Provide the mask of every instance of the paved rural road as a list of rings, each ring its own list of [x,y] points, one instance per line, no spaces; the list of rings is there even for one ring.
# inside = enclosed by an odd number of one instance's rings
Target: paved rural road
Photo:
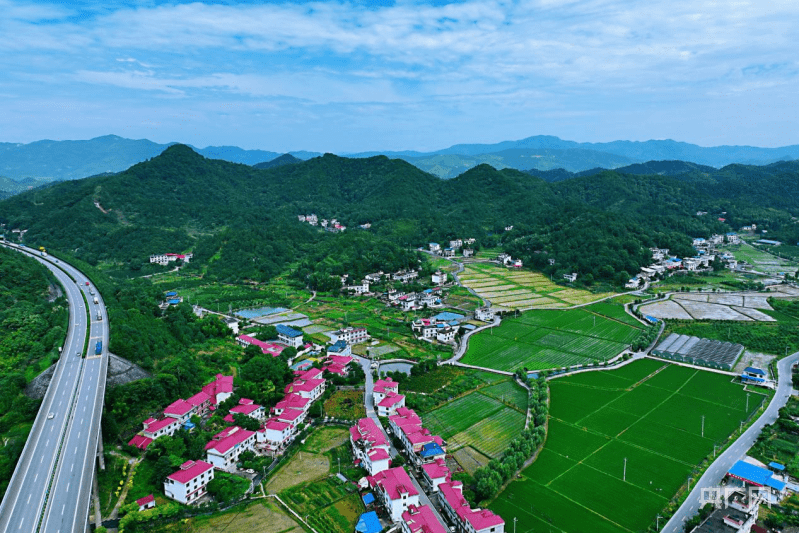
[[[33,250],[10,245],[10,247],[31,255],[49,268],[64,287],[70,310],[70,326],[61,355],[37,416],[0,508],[0,531],[63,533],[85,531],[87,527],[95,456],[97,450],[108,360],[108,316],[98,294],[99,304],[95,305],[85,275],[60,260],[57,265],[52,258],[43,258]],[[87,332],[87,311],[82,292],[89,303],[90,320],[88,355],[82,358]],[[95,345],[101,339],[103,343],[102,355],[95,356]],[[104,320],[95,320],[99,309]]]
[[[367,417],[373,420],[386,436],[390,446],[390,453],[391,457],[395,457],[399,453],[393,445],[390,438],[382,424],[374,409],[373,396],[373,392],[374,382],[370,366],[372,361],[354,354],[352,355],[357,358],[363,369],[365,374],[365,392],[364,401]],[[419,493],[419,500],[421,504],[429,506],[432,511],[442,524],[447,524],[415,477],[410,474],[410,479]],[[409,466],[408,469],[414,468]]]
[[[700,507],[700,496],[703,488],[710,488],[718,486],[729,469],[739,460],[743,458],[754,443],[764,426],[771,424],[777,419],[779,410],[786,404],[788,398],[792,391],[792,377],[791,366],[799,360],[799,351],[779,361],[778,365],[779,381],[774,395],[766,410],[751,427],[711,464],[682,505],[661,530],[670,533],[683,531],[683,523],[694,516]]]

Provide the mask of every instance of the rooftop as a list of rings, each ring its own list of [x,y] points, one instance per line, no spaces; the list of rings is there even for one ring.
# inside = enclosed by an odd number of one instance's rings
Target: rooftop
[[[378,473],[367,478],[371,487],[381,486],[391,500],[402,499],[402,495],[415,496],[419,494],[403,467],[396,467]]]
[[[276,327],[277,332],[279,335],[283,335],[290,338],[302,337],[303,333],[291,327],[279,323]]]
[[[168,478],[183,484],[187,483],[209,470],[213,470],[213,465],[201,460],[196,461],[188,461],[182,464],[179,470],[168,476]]]

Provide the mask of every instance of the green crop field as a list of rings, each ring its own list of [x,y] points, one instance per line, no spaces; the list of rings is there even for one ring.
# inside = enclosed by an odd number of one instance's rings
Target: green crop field
[[[570,310],[532,310],[518,317],[505,319],[498,328],[493,328],[470,337],[469,346],[462,363],[508,371],[514,371],[520,368],[526,368],[531,370],[557,368],[612,359],[640,336],[645,327],[625,314],[621,306],[610,304],[595,304],[589,307]]]
[[[494,458],[499,457],[509,444],[524,428],[528,402],[527,391],[514,382],[500,376],[505,381],[488,380],[476,390],[423,415],[423,423],[432,432],[447,440],[450,452],[469,445],[486,456]]]
[[[616,370],[580,374],[550,381],[551,401],[549,431],[546,444],[538,459],[491,504],[490,508],[508,520],[517,517],[517,533],[551,531],[634,532],[646,530],[680,488],[698,463],[713,452],[715,444],[722,444],[761,403],[765,395],[751,393],[747,410],[747,392],[729,376],[667,364],[653,360],[640,360]]]

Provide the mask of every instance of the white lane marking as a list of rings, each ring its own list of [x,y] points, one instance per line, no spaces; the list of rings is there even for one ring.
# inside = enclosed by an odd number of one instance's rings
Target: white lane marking
[[[45,447],[49,446],[50,439],[48,439],[45,446],[47,446]]]
[[[29,494],[26,504],[27,503],[29,504],[30,502],[30,498],[31,500],[32,493]]]
[[[24,518],[23,517],[22,521],[21,521],[19,526],[18,529],[21,529],[24,522]]]
[[[62,516],[63,516],[65,509],[65,504],[63,504],[62,507],[62,513],[61,511]]]
[[[44,456],[42,456],[40,460],[40,465],[43,461]]]
[[[35,475],[34,481],[35,483],[38,478],[38,473]]]

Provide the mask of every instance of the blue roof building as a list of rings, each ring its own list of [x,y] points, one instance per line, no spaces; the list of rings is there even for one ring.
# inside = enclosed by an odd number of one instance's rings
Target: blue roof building
[[[361,515],[356,525],[355,530],[360,533],[380,533],[382,530],[379,519],[375,510]]]
[[[292,327],[281,324],[276,326],[277,333],[280,335],[284,335],[291,338],[299,337],[304,334],[300,331],[296,330]]]
[[[779,463],[775,462],[770,462],[768,466],[773,469],[780,472],[784,471],[786,467],[783,465]]]
[[[165,295],[167,297],[172,297],[177,296],[177,292],[175,291],[168,291],[170,292],[166,292]]]
[[[362,498],[364,505],[368,505],[372,503],[374,503],[375,499],[373,494],[370,492],[368,492],[362,496]]]
[[[767,469],[761,468],[743,461],[739,461],[727,472],[730,476],[743,481],[751,485],[771,488],[778,492],[782,492],[787,487],[785,483],[773,477],[773,473]]]
[[[170,299],[166,301],[168,302],[167,303],[171,305],[176,305],[182,302],[181,301],[180,299]]]
[[[744,369],[744,373],[759,377],[765,377],[766,375],[765,371],[761,369],[754,367],[747,367]]]
[[[446,453],[441,446],[434,442],[428,443],[422,446],[422,448],[419,453],[422,459],[431,459],[437,456],[442,456]]]

